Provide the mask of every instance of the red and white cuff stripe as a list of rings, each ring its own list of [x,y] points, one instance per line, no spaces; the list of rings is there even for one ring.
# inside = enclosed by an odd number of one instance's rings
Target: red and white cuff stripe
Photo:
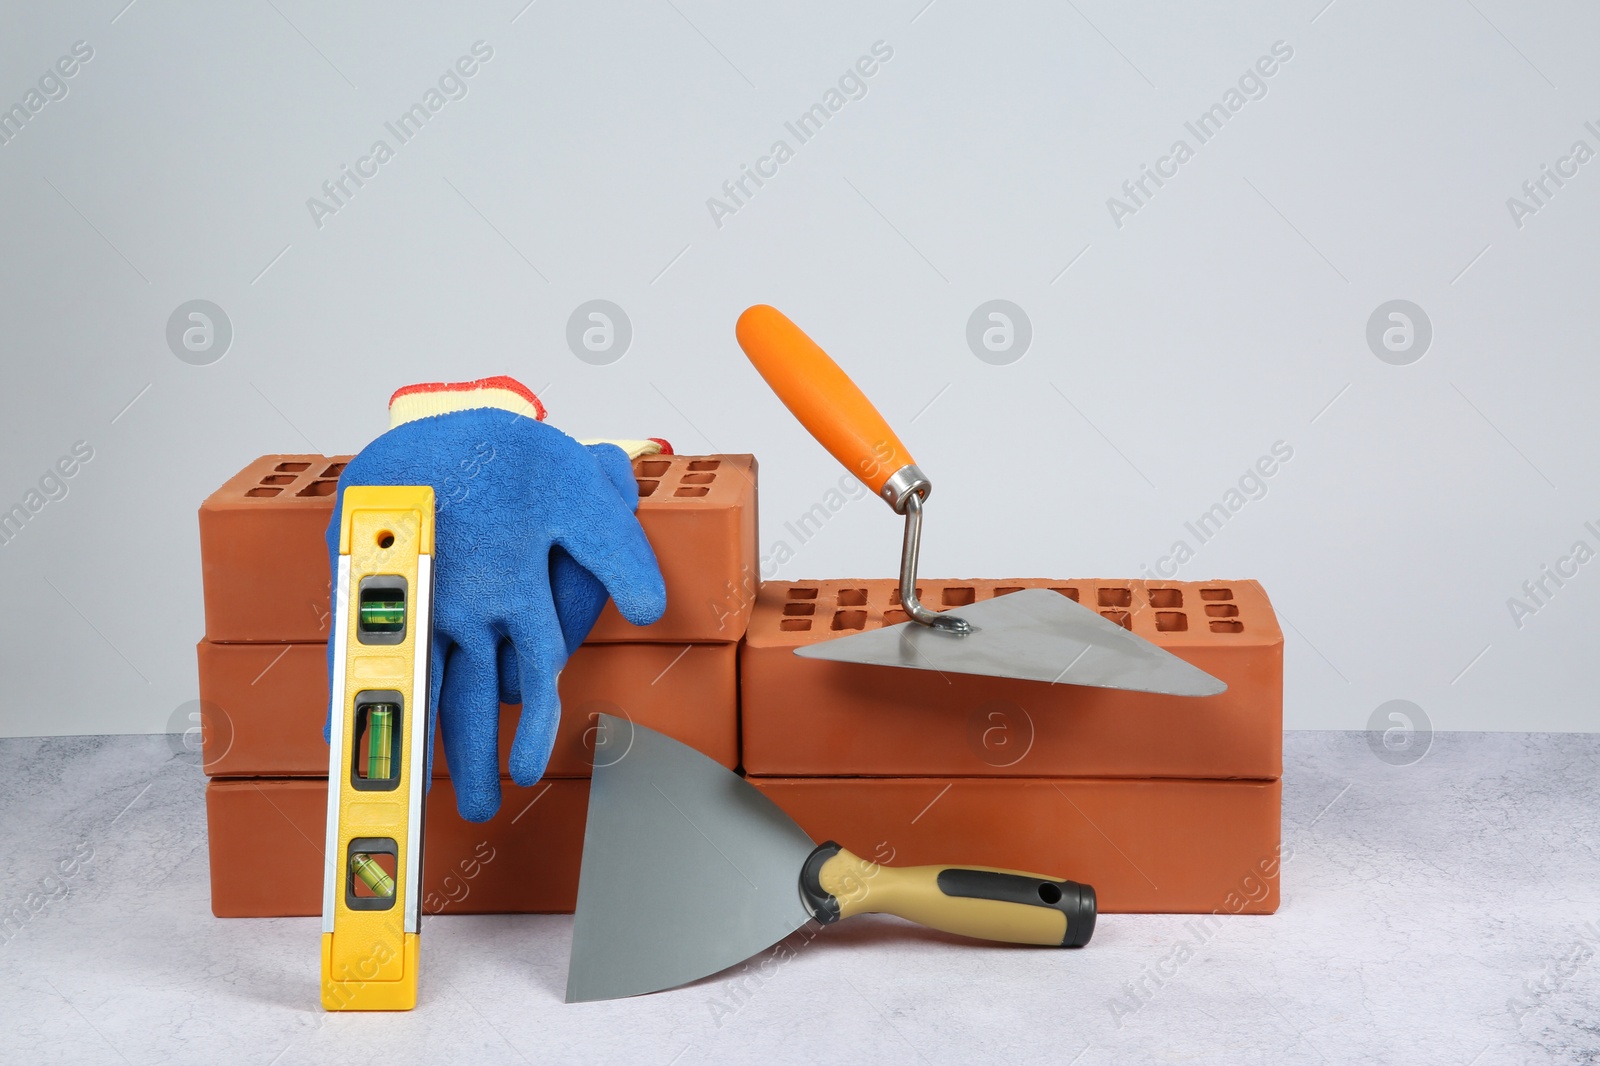
[[[537,395],[514,378],[499,375],[466,382],[433,382],[406,386],[396,391],[390,398],[390,428],[420,419],[453,412],[484,408],[500,409],[544,421],[547,411]],[[585,444],[610,443],[622,448],[632,459],[654,454],[673,454],[672,444],[661,438],[629,439],[601,438],[581,441]]]
[[[458,411],[480,408],[496,408],[528,416],[542,422],[546,416],[546,409],[536,394],[513,378],[503,375],[456,383],[434,382],[407,386],[395,391],[390,400],[391,428],[418,419]]]

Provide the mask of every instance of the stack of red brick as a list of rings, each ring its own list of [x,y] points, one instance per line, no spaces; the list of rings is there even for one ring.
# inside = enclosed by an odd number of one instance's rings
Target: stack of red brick
[[[795,647],[904,621],[894,580],[770,583],[763,585],[741,655],[742,762],[750,779],[818,839],[830,836],[860,855],[900,866],[955,862],[1046,872],[1092,883],[1102,912],[1270,912],[1277,909],[1281,755],[1282,636],[1265,593],[1254,581],[1203,583],[1015,580],[921,581],[918,599],[944,611],[1024,588],[1052,587],[1223,680],[1229,690],[1215,697],[1189,698],[918,670],[890,669],[796,657]]]
[[[426,813],[424,908],[430,912],[570,911],[575,901],[596,720],[601,712],[621,715],[690,744],[730,768],[737,765],[737,649],[752,611],[756,550],[756,463],[749,455],[650,456],[634,463],[641,490],[639,515],[666,577],[669,607],[660,622],[634,628],[609,604],[587,642],[572,657],[561,677],[562,719],[545,780],[525,790],[504,777],[502,810],[487,824],[467,823],[458,816],[442,747],[436,747]],[[214,912],[219,916],[315,915],[321,910],[328,759],[321,733],[327,710],[326,642],[331,617],[325,534],[344,457],[275,454],[250,464],[203,503],[200,515],[207,637],[198,646]],[[502,775],[520,708],[502,707]]]
[[[1195,699],[826,662],[793,655],[804,644],[905,620],[889,580],[756,583],[756,463],[748,455],[639,459],[640,517],[668,580],[668,614],[653,627],[631,628],[610,608],[561,676],[563,717],[547,778],[529,790],[504,782],[503,810],[481,826],[459,819],[441,751],[436,753],[426,821],[425,909],[458,912],[567,911],[574,905],[596,716],[605,711],[662,731],[743,772],[818,839],[833,838],[862,855],[897,864],[955,862],[1034,870],[1094,883],[1102,912],[1271,912],[1277,908],[1282,716],[1282,635],[1266,596],[1256,582],[923,581],[922,600],[945,610],[1025,587],[1053,587],[1227,682],[1224,695]],[[220,916],[311,915],[320,911],[328,754],[319,734],[326,711],[327,566],[322,539],[342,461],[318,456],[268,456],[227,482],[201,509],[207,637],[199,646],[215,913]],[[501,751],[508,752],[518,709],[503,708]]]

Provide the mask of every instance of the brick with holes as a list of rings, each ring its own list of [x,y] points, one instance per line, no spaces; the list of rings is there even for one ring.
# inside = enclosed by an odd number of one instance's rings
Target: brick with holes
[[[323,535],[331,515],[338,476],[349,456],[265,455],[247,466],[204,501],[199,513],[206,638],[215,642],[326,642],[330,617],[329,578]],[[641,496],[638,516],[656,553],[667,585],[668,601],[664,617],[649,627],[630,626],[609,603],[589,637],[590,642],[736,643],[742,636],[753,607],[758,582],[756,461],[752,455],[659,455],[643,457],[634,463]]]
[[[609,602],[588,638],[595,643],[634,641],[738,642],[747,628],[759,582],[757,510],[757,461],[751,454],[720,455],[658,455],[642,457],[633,463],[640,490],[639,518],[656,553],[667,588],[667,607],[662,619],[648,627],[634,627]]]
[[[1187,582],[1000,580],[951,581],[919,580],[919,597],[936,610],[946,610],[1022,588],[1054,588],[1228,683],[1228,692],[1211,697],[1190,698],[799,658],[795,647],[905,620],[893,580],[831,580],[763,584],[740,660],[742,753],[749,774],[781,776],[906,775],[1277,779],[1281,773],[1283,636],[1266,595],[1255,581]]]
[[[327,457],[313,454],[266,455],[252,462],[205,500],[199,511],[200,541],[206,636],[218,641],[326,641],[330,622],[330,583],[324,534],[332,514],[333,494],[348,456]]]

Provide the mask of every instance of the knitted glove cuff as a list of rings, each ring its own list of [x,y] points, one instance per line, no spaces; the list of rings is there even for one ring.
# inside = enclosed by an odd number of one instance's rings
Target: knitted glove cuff
[[[532,391],[513,378],[501,375],[457,383],[435,382],[405,386],[394,393],[389,402],[391,428],[422,418],[453,412],[481,408],[495,408],[529,416],[540,422],[546,417],[546,408]]]
[[[547,411],[537,395],[514,378],[499,375],[466,382],[453,383],[435,382],[407,386],[395,391],[390,400],[390,428],[428,417],[472,409],[493,408],[531,417],[538,421],[544,421]],[[617,445],[632,459],[655,454],[674,454],[670,442],[660,438],[630,439],[599,438],[580,441],[585,445],[608,443]]]

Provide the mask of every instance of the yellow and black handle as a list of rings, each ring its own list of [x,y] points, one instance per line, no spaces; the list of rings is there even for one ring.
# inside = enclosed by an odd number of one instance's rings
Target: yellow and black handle
[[[993,941],[1079,948],[1090,941],[1096,921],[1096,898],[1093,886],[1036,874],[995,868],[946,866],[888,867],[863,859],[831,841],[818,845],[803,866],[800,881],[801,895],[816,921],[825,925],[859,913],[887,913],[950,933]]]

